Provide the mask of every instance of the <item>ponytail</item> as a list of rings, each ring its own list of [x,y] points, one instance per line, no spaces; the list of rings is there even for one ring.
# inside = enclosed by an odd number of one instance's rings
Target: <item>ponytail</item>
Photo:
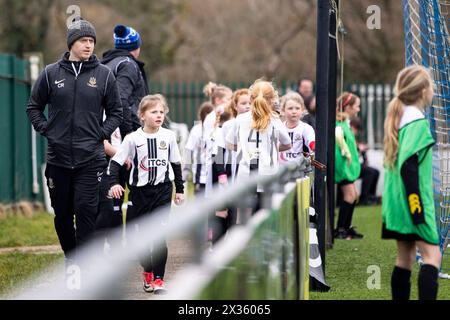
[[[204,95],[212,100],[212,97],[215,89],[216,89],[218,85],[217,84],[210,81],[209,83],[204,86],[203,91]],[[210,101],[212,102],[214,101]]]
[[[266,100],[261,93],[254,100],[252,106],[252,128],[259,130],[264,130],[269,126],[272,113],[272,107],[268,104]]]
[[[228,87],[224,85],[218,84],[211,82],[208,83],[208,84],[204,86],[203,91],[205,95],[205,96],[210,98],[210,102],[215,106],[217,105],[217,99],[223,99],[228,96],[232,96],[232,90]]]
[[[348,106],[352,106],[353,105],[357,102],[358,96],[350,92],[343,92],[337,99],[336,115],[336,119],[338,122],[342,122],[346,120],[348,116],[345,111]]]
[[[391,101],[388,106],[387,115],[384,124],[384,165],[394,169],[398,154],[398,147],[399,141],[398,134],[400,121],[403,115],[405,105],[414,105],[423,111],[429,101],[425,101],[423,92],[430,87],[433,83],[429,70],[421,66],[413,65],[403,69],[398,73],[394,90],[395,97]]]
[[[272,116],[276,116],[273,109],[272,103],[277,96],[277,93],[274,87],[270,82],[261,79],[257,79],[254,83],[250,88],[251,107],[252,117],[252,128],[258,130],[265,130],[269,126]]]
[[[384,165],[389,167],[394,168],[398,153],[398,145],[399,141],[398,137],[399,127],[400,121],[404,111],[403,104],[398,97],[394,97],[389,104],[386,118],[384,124]]]

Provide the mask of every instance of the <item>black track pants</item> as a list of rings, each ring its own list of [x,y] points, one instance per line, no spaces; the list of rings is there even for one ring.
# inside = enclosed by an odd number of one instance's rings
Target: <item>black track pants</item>
[[[98,161],[94,161],[81,168],[73,169],[69,169],[47,164],[45,173],[49,190],[52,206],[55,213],[54,224],[62,249],[66,255],[73,253],[74,249],[86,242],[94,235],[99,199],[99,188],[107,162],[102,160]]]

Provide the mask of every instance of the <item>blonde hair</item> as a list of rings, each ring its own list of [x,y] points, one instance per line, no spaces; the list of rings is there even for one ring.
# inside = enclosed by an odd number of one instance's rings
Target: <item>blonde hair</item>
[[[242,89],[239,89],[234,92],[231,100],[230,101],[230,102],[225,109],[226,112],[230,113],[233,118],[235,118],[237,115],[238,114],[237,107],[239,100],[240,97],[246,95],[250,95],[250,93],[249,89],[244,89],[246,88]]]
[[[216,99],[222,99],[228,95],[232,96],[232,90],[228,87],[224,85],[218,84],[211,82],[208,83],[208,84],[204,86],[203,91],[206,97],[209,97],[211,102],[215,107],[216,105]]]
[[[390,102],[388,106],[386,118],[384,124],[384,164],[394,169],[398,154],[398,134],[400,121],[402,117],[405,105],[415,105],[420,108],[424,107],[426,102],[424,100],[423,91],[433,85],[433,81],[428,70],[422,66],[415,65],[404,68],[398,73],[394,90],[394,97]]]
[[[305,105],[304,100],[300,94],[296,92],[292,91],[287,93],[281,98],[281,110],[285,110],[286,104],[291,100],[301,105],[302,109],[304,110],[306,109]]]
[[[167,104],[167,102],[164,96],[160,94],[154,94],[152,95],[148,95],[143,97],[139,105],[138,112],[138,113],[140,117],[148,110],[155,107],[159,104],[163,106],[165,114],[166,116],[169,112],[169,108]]]
[[[339,122],[345,121],[347,119],[347,115],[345,112],[346,108],[350,106],[353,106],[359,98],[358,96],[350,92],[344,92],[338,97],[337,101],[336,116],[336,120]]]
[[[276,91],[272,83],[264,80],[258,79],[254,83],[250,88],[251,107],[252,117],[252,128],[258,130],[263,130],[267,128],[270,123],[271,117],[275,117],[279,116],[274,113],[272,104],[273,100],[277,97]]]

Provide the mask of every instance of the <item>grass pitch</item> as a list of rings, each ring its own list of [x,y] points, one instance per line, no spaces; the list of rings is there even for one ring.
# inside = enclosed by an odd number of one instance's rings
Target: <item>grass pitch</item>
[[[357,226],[358,231],[365,235],[362,240],[335,240],[334,247],[326,252],[326,282],[332,288],[328,293],[310,292],[310,299],[315,300],[391,300],[390,280],[396,257],[396,245],[395,240],[381,240],[381,206],[369,206],[367,207],[356,207],[353,219],[353,225]],[[450,299],[450,280],[440,278],[438,299],[445,300]],[[411,299],[417,299],[418,295],[417,290],[418,265],[415,265],[412,273],[411,286]],[[372,277],[375,269],[380,271],[380,284],[379,289],[375,288]],[[444,255],[444,271],[450,272],[449,256]],[[368,280],[371,288],[368,288]]]
[[[335,240],[334,247],[326,252],[326,281],[332,289],[327,293],[311,292],[310,299],[315,300],[391,300],[390,285],[390,279],[396,256],[396,246],[394,240],[381,240],[381,206],[372,206],[370,207],[356,207],[353,223],[364,236],[363,240]],[[47,245],[59,243],[53,225],[53,216],[46,213],[39,213],[30,218],[15,216],[0,220],[0,248],[5,247]],[[57,260],[62,258],[62,254],[7,253],[0,255],[0,295],[4,294],[33,273],[43,269]],[[439,279],[439,299],[444,300],[450,299],[450,280]],[[412,286],[411,299],[417,299],[417,282],[418,266],[415,265],[412,275]],[[370,277],[374,275],[373,270],[379,268],[380,273],[380,288],[369,289],[367,283],[375,284]],[[445,255],[444,260],[444,271],[450,272],[450,259]]]

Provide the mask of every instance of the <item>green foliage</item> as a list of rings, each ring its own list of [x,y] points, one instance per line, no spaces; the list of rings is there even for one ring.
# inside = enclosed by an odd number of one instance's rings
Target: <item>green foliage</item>
[[[0,6],[2,9],[0,12],[0,35],[2,39],[0,43],[0,51],[3,51],[20,55],[26,52],[33,51],[45,51],[45,44],[44,40],[48,30],[50,16],[49,12],[54,0],[31,1],[27,0],[0,0]]]
[[[174,60],[177,50],[183,42],[182,35],[177,28],[173,28],[170,22],[183,11],[185,5],[168,1],[131,0],[127,1],[105,0],[102,2],[120,13],[127,17],[133,17],[133,25],[140,34],[143,42],[142,44],[140,60],[145,61],[147,70],[153,72],[163,66],[172,64]]]

